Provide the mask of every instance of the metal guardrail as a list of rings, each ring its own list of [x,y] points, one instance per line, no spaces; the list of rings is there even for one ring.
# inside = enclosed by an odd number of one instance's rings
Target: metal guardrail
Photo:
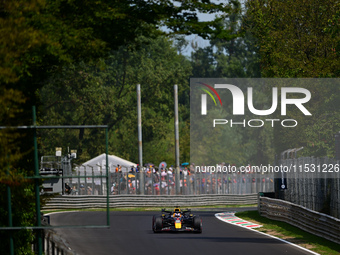
[[[282,221],[288,223],[312,234],[322,237],[326,239],[340,244],[340,219],[321,213],[311,210],[302,206],[291,203],[286,201],[264,197],[259,197],[259,202],[258,207],[260,215],[266,217],[270,219]]]
[[[257,194],[235,195],[218,195],[180,195],[176,196],[166,195],[118,195],[110,196],[109,203],[110,208],[129,207],[162,207],[183,206],[187,207],[213,205],[232,205],[253,204],[257,204]],[[57,197],[50,199],[43,208],[43,210],[64,209],[76,209],[99,208],[106,208],[106,196],[96,196],[92,195],[84,196],[66,196]]]
[[[43,251],[45,255],[53,255],[57,254],[70,255],[76,255],[77,253],[69,248],[67,242],[60,236],[53,231],[51,230],[44,230],[43,239]]]
[[[42,232],[42,250],[43,254],[48,255],[77,255],[77,253],[70,248],[66,240],[52,229],[43,229]],[[42,226],[46,227],[50,226],[49,223],[49,216],[44,216],[46,217],[42,217],[42,223],[41,221]],[[38,253],[39,249],[37,245],[38,244],[32,244],[32,251],[36,254]]]

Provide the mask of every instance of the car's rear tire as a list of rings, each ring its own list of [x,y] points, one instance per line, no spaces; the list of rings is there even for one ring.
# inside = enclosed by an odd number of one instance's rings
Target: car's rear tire
[[[153,220],[153,229],[154,233],[156,233],[161,232],[163,223],[162,217],[154,217]]]
[[[153,216],[152,221],[152,230],[155,231],[155,216]]]
[[[193,222],[194,228],[197,233],[202,233],[202,219],[199,217],[194,217]]]

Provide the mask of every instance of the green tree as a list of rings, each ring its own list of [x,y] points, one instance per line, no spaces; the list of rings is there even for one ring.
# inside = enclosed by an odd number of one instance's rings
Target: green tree
[[[322,78],[339,77],[340,60],[338,52],[340,35],[338,27],[339,7],[338,1],[263,1],[246,1],[247,12],[246,17],[246,28],[256,39],[259,49],[262,77],[303,78]],[[324,84],[310,87],[312,94],[312,103],[308,105],[313,115],[312,119],[301,115],[298,111],[292,112],[290,117],[298,120],[299,126],[292,132],[279,127],[275,128],[275,149],[277,154],[289,148],[300,147],[305,147],[302,153],[309,156],[334,156],[334,133],[338,131],[340,119],[338,108],[339,100],[339,89],[336,82],[332,85],[330,81],[324,80]]]
[[[110,153],[138,162],[136,99],[136,84],[141,84],[142,95],[143,139],[144,156],[147,161],[155,162],[173,158],[174,153],[173,110],[173,85],[178,83],[180,96],[188,91],[187,78],[190,74],[191,67],[189,61],[177,53],[171,42],[163,36],[155,39],[149,39],[145,37],[139,37],[137,42],[138,48],[132,51],[133,45],[129,45],[112,52],[109,58],[100,61],[95,65],[89,65],[81,64],[64,70],[62,76],[58,75],[51,77],[48,83],[40,91],[39,95],[42,99],[43,105],[40,111],[44,113],[41,121],[46,124],[62,125],[69,124],[105,124],[109,125],[110,135]],[[40,153],[52,153],[55,147],[62,145],[66,146],[70,143],[77,147],[79,154],[78,161],[83,162],[103,152],[103,140],[98,136],[103,135],[95,131],[87,130],[82,130],[74,132],[64,132],[48,130],[40,133],[44,136],[41,146],[47,150]],[[188,118],[188,107],[183,107],[183,102],[180,107],[180,112],[184,118]],[[190,142],[182,141],[183,145]]]
[[[230,14],[225,16],[220,22],[220,27],[227,31],[230,37],[226,38],[216,37],[210,41],[210,46],[203,49],[198,49],[192,53],[191,58],[194,77],[219,78],[256,78],[261,77],[258,49],[256,38],[245,29],[245,21],[244,16],[245,10],[242,10],[240,4],[235,4]],[[216,150],[213,153],[218,159],[219,155],[219,151],[223,151],[225,155],[225,162],[240,164],[252,164],[259,165],[262,163],[272,163],[274,158],[273,143],[273,128],[266,126],[262,128],[252,129],[236,128],[220,130],[216,135],[210,134],[210,130],[205,130],[209,137],[216,137],[215,141],[207,139],[204,143],[201,153],[208,153],[207,148]],[[260,109],[266,109],[268,103],[266,93],[272,92],[260,86],[254,85],[254,97]],[[219,119],[222,115],[226,119],[234,118],[227,113],[232,111],[230,107],[223,112],[216,115]],[[223,100],[230,101],[233,100],[225,96]],[[250,114],[246,113],[248,119],[252,118]],[[247,88],[242,88],[245,94]],[[216,144],[222,145],[216,148]],[[203,158],[201,154],[197,158]],[[198,138],[202,135],[198,133]]]
[[[335,0],[327,1],[277,1],[273,0],[265,1],[256,0],[246,2],[247,10],[247,29],[257,38],[261,60],[261,71],[263,77],[290,77],[294,78],[301,77],[336,77],[339,73],[339,55],[334,51],[338,44],[340,35],[335,29],[333,33],[326,32],[324,31],[332,25],[328,21],[333,20],[338,10],[339,3]]]
[[[34,215],[35,207],[35,201],[32,193],[33,187],[32,182],[24,179],[26,173],[23,169],[14,167],[17,161],[23,160],[24,156],[20,149],[20,140],[26,134],[14,129],[0,129],[0,191],[3,195],[1,200],[0,213],[2,216],[0,220],[0,227],[7,227],[9,222],[9,217],[7,203],[8,196],[11,198],[12,214],[11,214],[13,226],[31,226],[35,221]],[[24,95],[16,90],[0,88],[0,118],[5,126],[10,124],[22,110],[21,107],[25,100]],[[31,244],[33,237],[30,230],[21,230],[19,231],[13,231],[11,235],[14,241],[14,247],[17,254],[33,254],[31,250]],[[0,230],[0,240],[1,238],[0,249],[1,253],[5,254],[9,253],[9,235],[8,231]],[[10,191],[10,197],[8,192],[8,188]],[[19,197],[24,199],[18,199]]]
[[[194,77],[211,77],[220,78],[224,77],[235,78],[241,78],[260,77],[258,49],[255,38],[244,28],[244,13],[239,2],[235,1],[233,7],[229,13],[223,16],[219,21],[219,30],[225,31],[225,33],[229,35],[224,37],[218,36],[212,38],[208,47],[196,49],[191,55]]]
[[[0,7],[0,31],[2,35],[12,35],[1,37],[0,62],[0,82],[10,83],[18,81],[27,76],[38,81],[43,80],[46,71],[51,71],[52,67],[61,65],[80,60],[87,61],[102,56],[111,50],[134,41],[138,36],[143,35],[154,37],[160,34],[160,30],[155,30],[155,27],[163,25],[178,34],[186,34],[195,33],[200,34],[206,38],[213,35],[217,36],[215,21],[207,22],[198,22],[197,11],[205,13],[219,11],[229,12],[229,5],[215,4],[208,1],[184,1],[178,6],[174,2],[166,0],[158,1],[131,0],[106,1],[102,0],[96,1],[37,0],[2,1]]]

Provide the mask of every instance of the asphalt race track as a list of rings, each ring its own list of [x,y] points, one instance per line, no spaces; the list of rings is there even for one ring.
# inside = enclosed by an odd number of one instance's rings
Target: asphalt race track
[[[221,254],[235,255],[260,254],[258,255],[305,254],[310,254],[310,253],[280,241],[237,226],[225,223],[215,218],[214,213],[225,211],[225,209],[221,211],[192,211],[196,214],[200,215],[203,220],[203,234],[191,233],[153,233],[151,228],[152,216],[159,212],[110,212],[110,229],[105,229],[91,228],[87,229],[77,228],[55,229],[68,243],[71,249],[82,255],[105,255],[109,254],[116,255],[120,254],[127,255],[134,254],[138,255],[145,254],[151,255],[155,254],[162,255],[186,254],[205,255]],[[65,213],[51,214],[51,225],[105,225],[106,221],[106,212],[69,212]],[[227,211],[236,211],[241,209],[234,208]]]

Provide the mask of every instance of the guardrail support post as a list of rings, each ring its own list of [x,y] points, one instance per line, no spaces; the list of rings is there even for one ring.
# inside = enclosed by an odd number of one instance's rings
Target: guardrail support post
[[[41,221],[40,202],[40,196],[39,179],[35,179],[35,186],[36,206],[36,212],[37,226],[41,228]],[[37,139],[36,128],[33,129],[34,135],[34,157],[35,171],[34,175],[35,177],[39,177],[39,169],[38,158]],[[38,249],[38,255],[42,255],[42,246],[41,229],[37,229]],[[36,109],[34,105],[33,108],[33,126],[36,126]]]
[[[9,227],[13,227],[12,216],[11,196],[11,190],[9,185],[8,184],[6,188],[7,190],[7,196],[8,214],[8,221]],[[12,232],[9,233],[10,251],[10,255],[14,255],[14,247],[13,236]],[[8,166],[7,175],[9,175],[9,164]],[[8,159],[8,154],[7,157]]]

